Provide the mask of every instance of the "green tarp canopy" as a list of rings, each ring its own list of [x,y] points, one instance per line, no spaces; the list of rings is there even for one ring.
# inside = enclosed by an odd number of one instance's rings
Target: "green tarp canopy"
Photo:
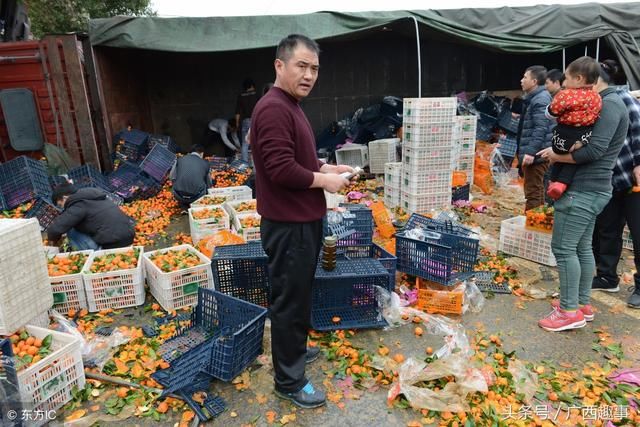
[[[515,8],[436,10],[346,13],[323,12],[301,15],[190,18],[120,17],[90,20],[89,32],[91,45],[182,52],[219,52],[274,47],[283,36],[290,33],[301,33],[317,40],[335,38],[380,27],[401,20],[416,20],[420,25],[421,34],[425,37],[424,30],[440,32],[453,37],[460,42],[507,53],[522,54],[548,53],[598,38],[606,40],[618,56],[633,90],[640,87],[640,2],[608,4],[589,3],[577,5],[543,5]]]

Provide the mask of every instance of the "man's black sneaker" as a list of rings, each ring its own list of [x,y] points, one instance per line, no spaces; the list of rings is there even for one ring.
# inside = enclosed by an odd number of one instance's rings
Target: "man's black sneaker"
[[[611,284],[606,279],[597,276],[593,278],[592,285],[592,290],[596,290],[601,291],[613,293],[618,292],[620,289],[618,284]]]
[[[317,347],[307,347],[307,349],[305,357],[305,364],[309,364],[313,362],[319,358],[320,353],[320,349]]]
[[[640,307],[640,286],[635,286],[635,290],[634,291],[629,298],[627,302],[627,303],[629,307],[639,309]]]
[[[326,404],[326,396],[324,392],[315,389],[311,382],[308,382],[300,391],[293,393],[286,393],[275,390],[275,394],[279,397],[290,401],[302,408],[308,409],[320,407]]]

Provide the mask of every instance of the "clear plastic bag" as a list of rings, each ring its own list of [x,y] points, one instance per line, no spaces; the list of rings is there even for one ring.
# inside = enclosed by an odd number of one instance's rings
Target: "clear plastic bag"
[[[75,323],[69,320],[55,310],[51,310],[50,314],[58,325],[57,330],[73,335],[81,340],[81,351],[84,365],[88,367],[98,367],[101,371],[104,366],[112,356],[112,349],[126,343],[130,340],[130,335],[124,333],[118,329],[114,329],[109,336],[95,335],[86,335],[81,333],[76,327]]]
[[[440,411],[447,411],[456,412],[469,410],[467,397],[470,393],[479,392],[488,392],[488,387],[484,375],[481,370],[473,367],[468,357],[461,354],[455,354],[434,361],[428,364],[410,357],[399,369],[398,380],[389,391],[388,399],[392,400],[400,394],[404,395],[413,408]],[[419,385],[424,382],[454,375],[456,381],[447,383],[442,390],[436,391]]]
[[[465,289],[463,301],[463,313],[465,313],[469,310],[472,312],[476,313],[480,312],[483,308],[485,303],[485,299],[481,292],[477,286],[474,281],[470,280],[465,282]]]
[[[508,186],[514,178],[511,173],[511,165],[507,163],[498,148],[496,146],[491,153],[490,162],[492,175],[495,183],[498,188],[504,188]]]
[[[535,394],[538,387],[538,376],[536,373],[529,370],[521,360],[510,360],[509,363],[508,370],[512,375],[516,390],[516,393],[523,394],[525,403],[530,404]]]

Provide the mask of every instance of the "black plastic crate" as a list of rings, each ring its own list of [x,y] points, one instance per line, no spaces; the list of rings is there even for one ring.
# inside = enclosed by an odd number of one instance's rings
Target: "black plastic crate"
[[[493,130],[497,123],[497,118],[488,115],[480,112],[478,112],[477,128],[476,129],[476,139],[483,141],[489,141],[493,133]]]
[[[268,271],[268,258],[259,241],[251,241],[245,244],[216,247],[212,260],[211,266],[215,288],[223,293],[263,307],[269,307],[271,287]]]
[[[0,338],[0,426],[21,426],[21,419],[22,409],[17,372],[15,368],[15,361],[11,342],[9,338]],[[18,417],[14,419],[8,417],[9,412],[14,410]]]
[[[236,160],[231,161],[228,166],[228,170],[232,172],[239,173],[245,173],[251,168],[249,163],[245,161],[240,159],[236,159]]]
[[[417,240],[406,236],[406,232],[396,233],[396,243],[397,269],[402,272],[446,285],[452,285],[473,275],[473,269],[477,259],[479,248],[479,240],[447,233],[427,230],[425,240]]]
[[[162,187],[162,186],[152,178],[140,174],[132,181],[123,185],[115,190],[114,193],[128,202],[134,200],[145,199],[156,196]]]
[[[339,207],[343,209],[329,211],[323,219],[323,236],[336,235],[338,238],[337,247],[366,246],[372,244],[374,226],[372,212],[370,209],[363,205],[353,204],[340,204]]]
[[[465,185],[452,188],[452,202],[458,201],[460,200],[464,200],[468,201],[470,197],[470,184],[465,184]]]
[[[498,149],[503,158],[509,158],[514,159],[517,149],[517,139],[515,135],[501,135],[498,141],[499,145]]]
[[[212,378],[210,375],[200,372],[195,377],[189,376],[193,381],[175,392],[180,398],[188,404],[198,417],[200,422],[205,422],[215,417],[224,411],[226,407],[224,400],[218,396],[213,396],[210,392],[210,385]],[[171,384],[172,374],[169,369],[156,371],[152,376],[155,380],[166,388]],[[192,397],[195,392],[206,392],[207,396],[202,404],[195,401]],[[163,396],[167,394],[165,389]],[[206,413],[202,410],[206,408]]]
[[[392,291],[395,289],[397,258],[386,250],[376,244],[372,244],[368,246],[350,247],[345,248],[344,254],[348,258],[372,258],[378,260],[389,273],[389,285],[386,290]]]
[[[74,184],[77,188],[94,187],[102,189],[106,191],[110,191],[110,187],[108,179],[104,175],[91,165],[86,164],[70,170],[68,173],[68,177],[72,180]]]
[[[519,121],[519,117],[513,117],[510,108],[504,108],[499,115],[497,125],[502,129],[510,133],[515,135],[518,131]]]
[[[69,181],[64,176],[58,175],[51,175],[48,177],[50,185],[53,191],[57,186],[64,184],[67,184]]]
[[[42,162],[33,159],[25,156],[21,156],[1,165],[0,166],[0,192],[3,194],[7,208],[12,209],[39,196],[43,198],[51,198],[52,191],[49,182],[46,168]]]
[[[229,161],[229,159],[225,157],[218,157],[214,156],[207,159],[208,163],[209,161],[210,169],[219,171],[227,169]]]
[[[446,220],[440,220],[434,219],[418,214],[412,214],[404,227],[403,231],[409,230],[415,228],[421,228],[425,230],[451,234],[468,237],[475,233],[470,229],[462,225]]]
[[[40,198],[37,198],[33,204],[25,214],[25,218],[37,218],[40,225],[42,231],[46,231],[49,226],[53,221],[54,219],[58,217],[61,212],[57,207],[48,200]]]
[[[178,153],[179,149],[178,145],[175,142],[170,136],[166,135],[149,135],[147,145],[149,151],[153,149],[156,145],[160,145],[167,149],[173,153]]]
[[[335,270],[327,271],[319,264],[316,270],[314,282],[312,288],[312,299],[311,322],[313,329],[321,331],[343,329],[381,328],[387,325],[380,311],[377,287],[386,289],[389,284],[389,273],[378,260],[367,258],[358,258],[354,259],[337,259]]]
[[[475,277],[475,282],[480,291],[486,292],[501,293],[508,294],[512,293],[510,288],[506,284],[494,282],[495,273],[488,271],[477,271],[473,273]]]
[[[118,168],[109,174],[107,178],[111,190],[115,190],[130,184],[135,181],[142,171],[140,167],[130,162],[123,162],[118,165]]]
[[[0,191],[0,210],[6,210],[8,209],[8,205],[7,207],[4,197]]]
[[[168,149],[157,143],[151,150],[140,164],[140,168],[148,175],[160,183],[164,182],[172,167],[176,159],[176,155]]]
[[[123,130],[114,136],[114,141],[115,153],[119,153],[123,156],[125,160],[137,162],[141,160],[146,154],[148,150],[148,145],[149,134],[139,130],[133,129],[131,130]]]

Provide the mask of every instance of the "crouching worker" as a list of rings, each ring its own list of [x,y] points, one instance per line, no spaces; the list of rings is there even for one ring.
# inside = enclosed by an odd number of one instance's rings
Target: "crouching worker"
[[[66,234],[73,250],[94,250],[124,247],[132,245],[135,233],[135,221],[123,213],[117,205],[107,198],[106,194],[102,189],[88,187],[77,189],[73,184],[62,184],[55,189],[52,197],[55,204],[64,210],[51,224],[48,229],[48,239],[52,245],[57,246],[63,234]]]
[[[211,180],[209,163],[203,159],[204,149],[202,145],[197,144],[193,146],[191,153],[177,159],[170,173],[170,178],[173,184],[172,191],[175,199],[183,210],[188,209],[190,204],[207,193],[207,189],[211,186]]]

